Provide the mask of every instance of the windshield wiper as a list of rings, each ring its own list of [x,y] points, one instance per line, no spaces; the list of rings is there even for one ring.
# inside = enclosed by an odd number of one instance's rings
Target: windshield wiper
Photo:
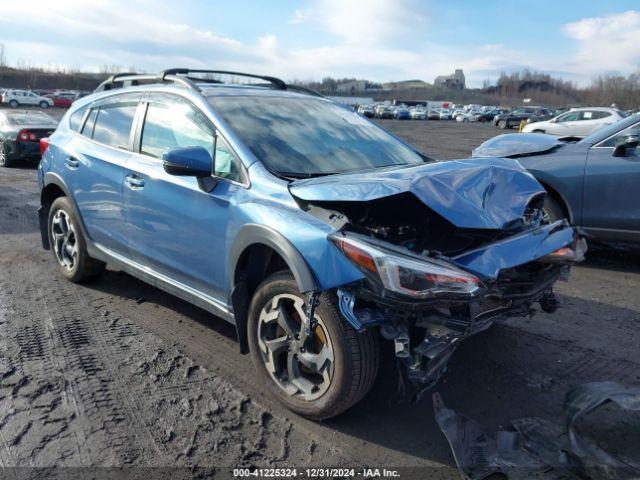
[[[313,172],[309,173],[299,172],[277,172],[279,176],[292,179],[304,179],[315,178],[330,175],[335,175],[341,172]]]

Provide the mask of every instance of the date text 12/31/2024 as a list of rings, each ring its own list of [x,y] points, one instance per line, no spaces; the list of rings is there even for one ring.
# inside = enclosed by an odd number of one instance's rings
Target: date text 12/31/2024
[[[382,468],[364,468],[360,469],[350,468],[262,468],[253,469],[241,468],[233,470],[233,476],[239,478],[259,477],[268,478],[284,478],[289,477],[293,478],[297,477],[314,479],[319,478],[400,478],[398,470]]]

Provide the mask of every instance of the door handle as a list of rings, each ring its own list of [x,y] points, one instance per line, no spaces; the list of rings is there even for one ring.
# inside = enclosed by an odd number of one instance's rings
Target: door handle
[[[71,168],[74,169],[78,168],[80,165],[80,164],[79,160],[74,157],[68,157],[65,161],[66,165]]]
[[[145,183],[145,181],[141,178],[136,175],[132,174],[133,175],[126,175],[125,180],[128,185],[131,189],[140,189],[144,187]]]

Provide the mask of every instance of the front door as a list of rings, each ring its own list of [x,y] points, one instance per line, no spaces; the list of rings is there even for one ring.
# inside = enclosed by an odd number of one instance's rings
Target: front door
[[[585,174],[585,183],[583,209],[583,226],[594,234],[606,239],[636,241],[640,239],[640,197],[638,193],[640,189],[640,148],[628,150],[626,156],[616,157],[612,155],[615,144],[622,138],[631,134],[640,135],[640,124],[636,124],[590,148],[587,159]]]
[[[243,187],[232,181],[221,179],[212,192],[203,191],[195,177],[169,175],[163,169],[162,154],[174,148],[200,146],[213,153],[216,144],[222,145],[222,139],[216,139],[213,127],[208,119],[199,109],[183,98],[168,94],[154,94],[145,99],[146,111],[139,142],[139,152],[133,155],[127,165],[124,184],[130,252],[134,261],[174,281],[204,293],[222,302],[226,301],[226,235],[230,212],[230,205],[237,190]]]

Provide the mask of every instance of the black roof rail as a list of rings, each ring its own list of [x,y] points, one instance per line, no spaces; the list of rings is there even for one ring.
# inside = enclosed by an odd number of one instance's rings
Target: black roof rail
[[[148,83],[163,83],[168,82],[177,83],[193,90],[200,91],[199,87],[191,79],[181,76],[161,72],[160,74],[149,74],[121,73],[112,75],[100,84],[94,91],[97,92],[109,90],[126,86],[125,83],[130,83],[130,85],[138,85]]]
[[[326,96],[319,92],[310,88],[298,85],[292,84],[288,84],[287,86],[287,90],[306,94],[313,96],[324,98],[326,98]]]
[[[208,83],[223,84],[221,80],[209,78],[201,78],[189,75],[201,73],[219,75],[228,75],[252,78],[266,81],[276,89],[281,90],[286,90],[321,97],[325,96],[316,91],[299,85],[289,85],[279,78],[271,76],[265,76],[248,73],[220,70],[195,69],[181,68],[173,68],[161,71],[157,74],[119,73],[112,75],[100,84],[95,90],[97,92],[120,88],[130,85],[138,85],[148,83],[176,83],[197,91],[201,91],[197,83]]]
[[[270,76],[265,76],[242,72],[218,70],[197,69],[179,68],[173,68],[160,72],[160,75],[188,75],[194,73],[219,74],[226,75],[239,76],[264,80],[272,85],[277,89],[282,90],[286,90],[288,86],[284,81],[276,77]],[[202,79],[205,83],[208,79]]]

